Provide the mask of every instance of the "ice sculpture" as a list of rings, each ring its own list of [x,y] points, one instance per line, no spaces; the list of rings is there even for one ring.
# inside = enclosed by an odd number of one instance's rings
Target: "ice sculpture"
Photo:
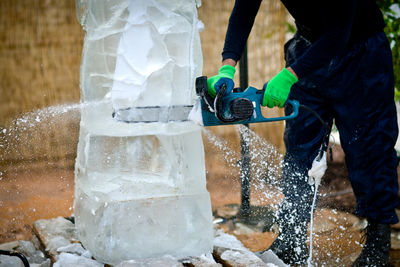
[[[81,114],[80,133],[75,171],[75,217],[77,230],[80,240],[96,259],[109,264],[115,264],[126,259],[155,257],[168,254],[179,258],[211,251],[213,236],[210,198],[206,188],[204,154],[200,128],[190,122],[123,123],[113,120],[112,113],[114,109],[133,107],[180,105],[193,104],[195,96],[194,89],[194,79],[201,74],[202,59],[198,28],[196,0],[77,0],[78,17],[86,32],[81,69],[81,101],[86,105]]]

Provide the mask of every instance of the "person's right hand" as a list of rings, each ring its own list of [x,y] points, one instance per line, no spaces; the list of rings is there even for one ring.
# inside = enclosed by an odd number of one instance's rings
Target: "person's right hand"
[[[223,65],[219,70],[218,74],[207,79],[208,92],[210,96],[215,97],[219,90],[224,83],[227,87],[227,93],[228,93],[233,89],[234,85],[233,79],[236,70],[234,66],[228,65]]]

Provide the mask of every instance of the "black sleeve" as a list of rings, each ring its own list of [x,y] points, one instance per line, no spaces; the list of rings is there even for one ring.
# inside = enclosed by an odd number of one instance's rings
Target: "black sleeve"
[[[328,63],[337,55],[345,49],[349,42],[354,19],[355,17],[357,5],[357,0],[338,0],[336,1],[331,1],[332,5],[330,6],[326,5],[326,13],[321,22],[321,26],[322,32],[319,38],[308,48],[306,52],[294,62],[291,66],[300,79],[318,68]]]
[[[236,0],[235,4],[230,17],[227,32],[225,37],[225,41],[224,48],[222,54],[223,60],[230,58],[238,61],[242,55],[246,42],[251,30],[262,0]]]

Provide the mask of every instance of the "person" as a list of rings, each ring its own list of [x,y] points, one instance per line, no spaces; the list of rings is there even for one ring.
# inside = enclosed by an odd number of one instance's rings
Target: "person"
[[[295,20],[297,31],[292,38],[284,45],[286,67],[268,82],[264,87],[263,106],[272,107],[285,107],[285,113],[289,114],[291,107],[284,105],[287,99],[294,99],[314,110],[331,126],[334,121],[340,134],[340,139],[344,152],[350,180],[357,200],[356,214],[367,219],[368,225],[365,230],[366,240],[360,255],[352,266],[384,266],[389,262],[390,239],[390,225],[399,222],[394,208],[398,206],[397,158],[394,147],[398,134],[396,110],[394,102],[394,86],[393,67],[390,47],[383,31],[384,23],[382,15],[374,0],[303,1],[299,0],[282,0],[283,4]],[[308,257],[307,232],[314,189],[307,183],[308,179],[307,173],[320,148],[325,132],[324,126],[310,112],[300,112],[297,118],[286,122],[284,138],[286,150],[282,167],[282,187],[284,199],[279,208],[277,217],[280,233],[270,248],[287,264],[304,264]],[[262,0],[236,0],[230,17],[222,55],[222,66],[217,74],[207,80],[210,95],[214,95],[225,81],[233,79],[235,72],[235,65],[239,61]]]

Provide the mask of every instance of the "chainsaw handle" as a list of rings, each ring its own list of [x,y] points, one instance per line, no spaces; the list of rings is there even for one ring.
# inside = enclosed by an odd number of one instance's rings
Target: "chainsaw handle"
[[[282,118],[282,120],[294,119],[293,118],[297,117],[297,116],[299,112],[300,103],[296,100],[292,100],[288,99],[285,104],[284,106],[290,105],[291,106],[293,110],[291,114],[288,115],[280,118]]]
[[[293,119],[297,117],[299,112],[300,103],[296,100],[290,100],[288,99],[285,103],[285,105],[283,106],[287,107],[288,105],[292,107],[292,111],[291,114],[284,116],[280,117],[276,117],[268,118],[263,116],[260,106],[257,106],[255,109],[258,118],[259,117],[256,122],[271,122],[287,120]],[[251,123],[251,122],[252,121],[248,122]]]
[[[257,117],[262,118],[257,120],[257,122],[272,122],[277,121],[288,120],[293,119],[298,116],[300,105],[300,103],[296,100],[287,99],[284,105],[284,107],[288,107],[288,106],[292,107],[292,112],[288,115],[280,117],[274,117],[270,118],[268,117],[264,117],[261,110],[261,105],[262,103],[265,90],[256,90],[254,87],[256,94],[255,94],[258,100],[259,105],[255,105],[255,110]],[[249,87],[249,89],[254,89],[250,87]]]

